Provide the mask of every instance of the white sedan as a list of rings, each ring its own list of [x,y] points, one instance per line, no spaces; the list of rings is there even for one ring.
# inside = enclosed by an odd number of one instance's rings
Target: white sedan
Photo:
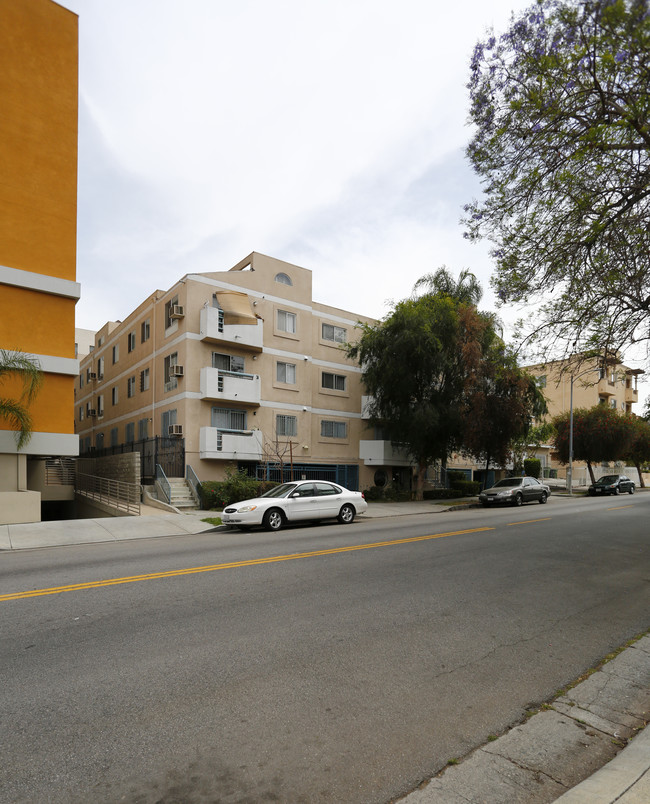
[[[340,523],[347,524],[352,523],[356,515],[367,511],[367,504],[361,492],[348,490],[334,483],[323,481],[297,481],[279,485],[259,497],[226,506],[221,516],[222,523],[236,526],[243,530],[260,525],[269,530],[276,531],[291,522],[337,518]]]

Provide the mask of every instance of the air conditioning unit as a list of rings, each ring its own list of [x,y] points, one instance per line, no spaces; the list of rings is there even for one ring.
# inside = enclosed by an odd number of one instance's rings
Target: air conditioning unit
[[[87,415],[90,417],[96,417],[97,415],[97,410],[95,409],[90,409],[87,411]]]
[[[169,426],[168,432],[170,436],[183,436],[183,426],[179,424],[173,424]]]
[[[87,377],[88,375],[88,380],[95,380],[97,379],[97,375],[96,372],[91,372],[89,371]]]
[[[184,307],[180,305],[172,305],[170,309],[170,319],[179,319],[184,317]]]
[[[181,365],[175,365],[170,367],[169,371],[170,377],[184,377],[184,367]]]

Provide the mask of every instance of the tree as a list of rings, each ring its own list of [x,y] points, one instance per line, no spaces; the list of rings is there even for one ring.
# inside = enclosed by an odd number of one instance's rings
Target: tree
[[[560,338],[566,343],[565,353],[595,349],[609,353],[625,345],[650,338],[650,226],[650,92],[650,17],[647,0],[540,0],[512,21],[508,30],[498,38],[492,33],[476,46],[471,63],[470,116],[476,130],[466,152],[484,187],[484,199],[465,206],[466,237],[492,240],[496,272],[493,283],[501,303],[546,300],[535,309],[535,322],[526,337],[543,347]]]
[[[637,469],[639,476],[640,487],[645,488],[643,476],[643,465],[650,463],[650,423],[643,418],[634,416],[632,419],[633,431],[633,439],[628,453],[626,457]]]
[[[405,449],[417,465],[416,497],[422,498],[424,476],[427,466],[435,462],[445,463],[452,448],[462,449],[469,432],[468,421],[485,412],[486,399],[492,399],[488,385],[496,383],[504,402],[506,381],[498,373],[496,366],[487,370],[483,364],[496,356],[503,363],[506,348],[496,334],[494,315],[479,312],[472,301],[480,299],[480,286],[471,274],[463,271],[457,284],[444,268],[432,275],[421,279],[415,289],[427,287],[428,293],[399,302],[384,320],[375,325],[362,325],[362,336],[357,343],[348,347],[348,356],[358,361],[363,369],[362,380],[371,399],[369,410],[371,424],[380,426],[389,440]],[[481,384],[485,393],[481,403],[477,395]],[[491,424],[479,431],[486,437]],[[505,423],[499,432],[499,437],[504,438]],[[508,357],[506,368],[512,367]],[[477,427],[475,445],[479,441]]]
[[[42,373],[39,365],[35,359],[19,352],[0,349],[0,385],[4,382],[13,378],[19,381],[21,388],[18,398],[6,397],[0,397],[0,416],[8,421],[15,433],[18,451],[30,441],[33,426],[33,422],[29,411],[29,407],[33,401],[42,383]]]
[[[598,404],[590,409],[580,408],[573,411],[573,459],[586,461],[592,483],[595,481],[592,465],[595,462],[622,460],[629,452],[635,436],[634,417],[629,414],[621,414],[603,404]],[[559,461],[564,464],[569,463],[570,413],[566,412],[554,417],[553,422],[556,431],[554,445],[558,453]]]
[[[506,348],[500,338],[494,338],[477,371],[468,376],[463,405],[463,451],[485,462],[485,478],[491,462],[503,466],[513,457],[515,444],[523,442],[531,431],[533,419],[543,416],[547,411],[546,403],[534,377],[517,366],[515,358]]]

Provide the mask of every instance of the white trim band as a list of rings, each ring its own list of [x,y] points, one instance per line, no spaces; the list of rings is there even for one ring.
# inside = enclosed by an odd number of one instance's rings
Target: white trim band
[[[79,452],[79,436],[75,434],[68,434],[41,432],[33,432],[29,443],[18,452],[17,449],[14,431],[8,430],[0,430],[0,453],[11,454],[49,456],[77,456]]]
[[[0,284],[8,285],[21,288],[50,294],[78,300],[81,296],[81,284],[74,281],[0,265]]]

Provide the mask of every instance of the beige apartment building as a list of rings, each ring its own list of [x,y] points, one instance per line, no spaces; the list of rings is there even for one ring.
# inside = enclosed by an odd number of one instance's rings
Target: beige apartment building
[[[385,441],[375,439],[364,412],[360,367],[346,357],[344,344],[356,340],[358,321],[373,323],[371,319],[349,311],[317,303],[312,298],[312,271],[254,252],[228,271],[186,275],[167,291],[157,290],[122,322],[108,322],[95,336],[94,348],[82,361],[76,391],[76,423],[82,454],[158,437],[184,440],[185,461],[202,481],[223,479],[227,467],[240,466],[259,476],[282,463],[285,479],[314,476],[327,477],[354,489],[366,488],[381,480],[410,488],[411,462]]]
[[[590,408],[597,404],[604,404],[622,413],[634,413],[632,406],[638,402],[638,376],[644,373],[641,369],[632,369],[617,361],[604,366],[602,360],[595,358],[585,361],[577,362],[574,369],[567,360],[529,366],[525,369],[538,379],[538,383],[547,400],[549,418],[570,411],[572,398],[574,410],[580,408]],[[551,449],[548,445],[538,455],[545,466],[557,468],[559,475],[563,475],[566,468],[560,466],[555,459]]]

